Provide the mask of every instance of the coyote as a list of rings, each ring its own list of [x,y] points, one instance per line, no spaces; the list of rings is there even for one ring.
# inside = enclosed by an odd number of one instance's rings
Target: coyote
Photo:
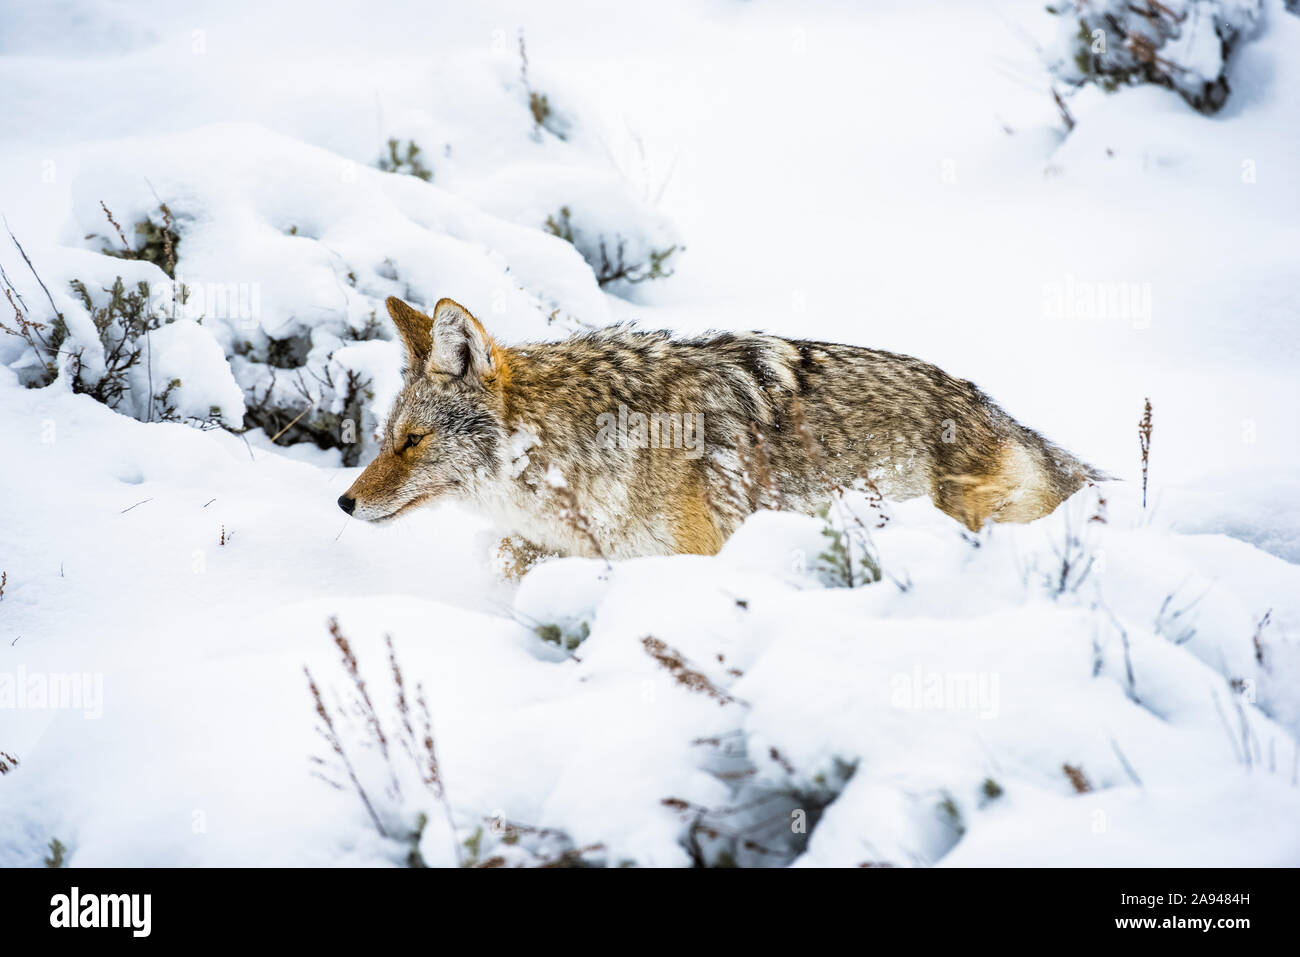
[[[384,523],[424,503],[452,497],[477,507],[533,552],[613,558],[684,553],[715,554],[747,515],[762,507],[814,512],[835,490],[870,484],[888,499],[929,495],[939,508],[974,531],[989,521],[1027,522],[1045,515],[1099,473],[1011,418],[978,388],[917,359],[878,350],[754,333],[717,332],[690,339],[620,325],[552,343],[501,346],[466,308],[448,298],[438,301],[430,317],[395,297],[386,303],[405,350],[404,382],[387,422],[378,454],[337,503],[357,519]]]

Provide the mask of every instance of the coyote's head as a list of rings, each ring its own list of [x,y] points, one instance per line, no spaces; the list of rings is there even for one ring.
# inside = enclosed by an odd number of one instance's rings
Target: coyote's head
[[[448,298],[438,301],[430,318],[399,299],[390,296],[386,304],[407,353],[402,386],[384,428],[379,453],[338,501],[340,508],[359,519],[378,522],[445,495],[472,496],[506,468],[507,442],[503,421],[502,390],[509,373],[502,352],[471,312]]]

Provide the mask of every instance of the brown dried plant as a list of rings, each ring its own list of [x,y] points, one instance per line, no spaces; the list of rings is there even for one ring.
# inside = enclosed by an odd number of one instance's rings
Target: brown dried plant
[[[1076,792],[1081,794],[1091,792],[1093,787],[1086,777],[1081,767],[1075,766],[1065,763],[1062,767],[1063,772]]]
[[[341,723],[355,716],[360,718],[366,736],[379,752],[387,775],[385,790],[390,799],[400,800],[402,796],[401,780],[395,762],[394,741],[399,741],[425,788],[443,808],[453,840],[456,833],[452,811],[439,766],[431,716],[422,685],[415,684],[415,709],[411,707],[405,679],[390,636],[385,636],[400,728],[395,735],[386,731],[361,670],[358,659],[336,618],[330,618],[328,628],[352,687],[350,702],[334,711],[327,705],[309,669],[304,669],[320,722],[318,729],[334,754],[379,834],[384,837],[403,837],[411,843],[410,864],[422,866],[417,845],[426,819],[422,813],[417,827],[408,835],[393,835],[385,826],[370,793],[362,782],[340,730]],[[322,772],[328,767],[323,759],[312,757],[316,776],[339,790],[342,786]],[[456,856],[460,861],[460,847],[455,844]]]
[[[676,683],[693,692],[702,693],[715,700],[721,705],[734,704],[748,706],[746,703],[718,687],[704,674],[690,667],[680,652],[653,636],[646,636],[641,639],[644,650],[662,667],[672,675]]]
[[[1142,507],[1146,509],[1147,503],[1148,478],[1150,445],[1153,428],[1152,417],[1152,407],[1149,397],[1144,401],[1144,413],[1138,424],[1142,469]]]

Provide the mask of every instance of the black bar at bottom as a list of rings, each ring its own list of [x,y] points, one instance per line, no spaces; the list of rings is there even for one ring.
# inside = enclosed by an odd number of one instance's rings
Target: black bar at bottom
[[[813,870],[701,872],[636,870],[555,874],[413,870],[183,869],[0,870],[0,936],[8,946],[32,938],[52,942],[75,935],[82,944],[102,940],[225,943],[286,941],[302,947],[315,941],[335,947],[350,940],[377,945],[396,932],[445,946],[454,927],[471,928],[486,941],[519,935],[552,940],[587,938],[598,928],[609,946],[623,947],[608,936],[610,919],[645,945],[662,933],[666,944],[681,943],[708,926],[728,947],[747,935],[822,928],[813,939],[834,926],[865,944],[883,934],[920,935],[927,945],[940,941],[1045,942],[1044,933],[1069,942],[1104,939],[1180,943],[1194,935],[1230,946],[1259,934],[1294,939],[1296,871],[1283,869],[981,870]]]

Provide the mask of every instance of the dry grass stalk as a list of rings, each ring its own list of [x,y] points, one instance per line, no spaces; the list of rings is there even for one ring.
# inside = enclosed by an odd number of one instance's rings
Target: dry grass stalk
[[[1125,40],[1127,47],[1140,62],[1149,66],[1158,66],[1167,74],[1185,69],[1182,66],[1166,58],[1159,56],[1156,44],[1149,38],[1137,33],[1131,33]]]
[[[641,641],[646,652],[671,674],[676,682],[689,690],[709,696],[723,705],[730,704],[748,704],[716,686],[706,675],[689,667],[681,653],[653,636],[645,636]]]
[[[6,286],[5,293],[7,298],[14,311],[16,325],[12,327],[6,323],[0,322],[0,332],[21,338],[39,354],[52,352],[51,348],[43,333],[46,328],[45,324],[28,318],[15,299],[12,291]]]
[[[133,248],[128,240],[122,228],[102,199],[100,204],[109,222],[113,227],[117,233],[124,247],[127,252],[134,252]]]
[[[5,227],[12,241],[47,298],[54,314],[58,319],[62,319],[62,315],[58,310],[48,288],[37,272],[30,258],[15,236],[5,220]]]
[[[1099,600],[1096,606],[1102,609],[1112,623],[1119,635],[1124,656],[1125,674],[1129,696],[1136,703],[1140,703],[1140,698],[1136,689],[1136,681],[1131,652],[1131,644],[1126,630],[1123,625],[1107,604]]]
[[[742,464],[742,479],[748,511],[752,512],[762,508],[782,509],[784,502],[783,494],[773,476],[766,438],[755,423],[750,422],[750,427],[752,442],[739,450]]]
[[[1240,734],[1241,750],[1244,765],[1248,770],[1253,768],[1260,761],[1258,740],[1250,724],[1249,716],[1242,702],[1244,687],[1244,683],[1238,687],[1231,681],[1230,686],[1236,692],[1231,699],[1238,718]]]
[[[1262,635],[1265,629],[1271,622],[1271,609],[1269,609],[1257,624],[1252,640],[1256,661],[1262,668],[1266,667],[1265,652],[1265,647],[1262,641]],[[0,597],[3,597],[3,579],[0,577]]]
[[[1175,608],[1172,603],[1179,589],[1166,595],[1156,615],[1153,626],[1155,633],[1166,637],[1175,644],[1183,644],[1195,637],[1197,632],[1190,614],[1209,591],[1208,586],[1207,589],[1180,608]]]
[[[788,776],[793,777],[796,775],[796,770],[790,761],[774,746],[769,749],[769,756]]]
[[[1064,773],[1072,786],[1076,792],[1081,794],[1090,792],[1094,789],[1083,772],[1082,768],[1065,763],[1062,767]]]
[[[593,843],[584,846],[567,850],[554,858],[544,860],[535,865],[540,868],[556,868],[569,866],[581,860],[585,855],[605,850],[605,845],[601,843]]]
[[[754,466],[756,470],[755,475],[763,493],[774,508],[778,510],[784,507],[784,495],[772,472],[771,459],[768,449],[766,437],[758,428],[756,424],[751,423],[751,434],[754,440],[755,461]]]
[[[0,775],[6,774],[15,769],[20,763],[17,757],[6,752],[0,751]]]
[[[594,534],[591,520],[582,509],[575,494],[565,483],[552,483],[552,488],[560,504],[559,516],[562,521],[586,540],[591,546],[596,557],[608,561],[608,557]]]
[[[489,816],[483,819],[495,833],[499,833],[507,843],[512,843],[524,834],[543,838],[561,838],[566,836],[561,830],[518,823],[498,817]]]
[[[1211,690],[1211,696],[1218,716],[1224,729],[1237,761],[1249,765],[1250,756],[1248,752],[1243,754],[1236,735],[1221,704],[1217,691]],[[1229,680],[1229,688],[1234,691],[1234,702],[1236,697],[1240,690],[1233,686],[1233,682]]]
[[[354,715],[360,718],[370,741],[379,751],[387,772],[386,792],[391,800],[402,799],[402,790],[394,759],[394,741],[400,742],[426,789],[440,804],[444,812],[458,863],[462,860],[452,811],[439,766],[431,717],[422,685],[415,684],[415,703],[413,708],[408,692],[408,685],[397,658],[391,636],[385,636],[390,670],[396,693],[396,705],[400,726],[396,735],[387,733],[360,670],[358,659],[336,618],[330,618],[328,627],[354,691],[349,709],[338,708],[339,717]],[[341,763],[355,791],[382,837],[393,837],[383,825],[375,805],[356,772],[337,727],[335,719],[308,670],[304,668],[322,725],[320,731]],[[421,813],[419,826],[405,837],[413,843],[409,859],[415,866],[424,866],[417,845],[426,819]],[[341,785],[317,770],[316,775],[335,788],[342,789]],[[323,768],[325,761],[313,757],[313,763]]]
[[[1148,477],[1150,444],[1153,429],[1152,416],[1152,407],[1148,397],[1144,404],[1144,413],[1138,425],[1138,429],[1141,453],[1142,473],[1142,506],[1145,510],[1147,504]]]
[[[271,437],[270,441],[274,443],[307,414],[316,407],[316,401],[314,401],[305,408],[286,425],[278,431],[275,435]],[[267,388],[269,393],[270,386]]]
[[[1055,596],[1078,591],[1091,572],[1096,562],[1096,557],[1080,533],[1074,529],[1068,509],[1062,509],[1063,541],[1058,545],[1054,540],[1051,545],[1052,550],[1059,562],[1059,569],[1054,580],[1048,579]]]
[[[859,480],[862,484],[861,492],[866,499],[869,508],[876,516],[876,529],[884,529],[891,519],[885,505],[885,499],[883,493],[871,478],[863,477]],[[862,526],[861,521],[857,523]]]
[[[700,835],[712,840],[731,840],[737,847],[756,854],[768,856],[779,856],[783,854],[781,850],[770,847],[754,839],[750,834],[771,824],[773,820],[761,821],[741,829],[720,823],[716,818],[731,816],[747,812],[784,796],[780,793],[774,792],[753,801],[728,807],[711,808],[679,798],[671,797],[662,799],[661,804],[691,819],[687,837],[687,848],[697,866],[708,866],[699,843]],[[785,813],[783,809],[776,819],[785,819]]]
[[[1088,522],[1093,523],[1108,524],[1107,511],[1108,500],[1101,494],[1099,487],[1094,482],[1090,480],[1085,483],[1097,492],[1097,497],[1093,514],[1089,517]]]
[[[417,683],[415,687],[416,703],[420,713],[422,737],[419,742],[422,748],[423,760],[417,762],[414,736],[409,737],[407,743],[410,756],[420,769],[422,783],[440,804],[450,833],[453,837],[453,846],[458,864],[463,863],[460,846],[455,840],[456,829],[451,805],[443,779],[437,755],[431,715],[422,685]],[[410,735],[409,710],[405,697],[405,683],[394,652],[390,636],[385,636],[399,698],[399,710],[402,715],[404,730]]]
[[[341,762],[355,791],[370,817],[377,831],[383,837],[389,836],[380,819],[368,794],[361,782],[343,746],[329,709],[325,704],[319,688],[309,670],[304,665],[304,672],[307,678],[310,692],[315,702],[316,712],[322,723],[317,730],[325,739],[331,749]],[[312,772],[333,787],[341,789],[341,785],[318,772]],[[324,764],[318,759],[313,759],[316,764]]]
[[[367,688],[366,683],[360,673],[358,661],[336,618],[331,618],[328,623],[328,628],[336,646],[339,650],[343,664],[356,692],[358,711],[368,732],[378,747],[380,752],[389,771],[390,785],[395,796],[401,796],[400,784],[393,769],[388,739]]]
[[[523,29],[521,28],[518,35],[518,46],[520,58],[520,72],[522,84],[527,91],[531,91],[531,87],[528,75],[528,60],[526,48],[525,34]]]
[[[1076,124],[1076,120],[1064,100],[1054,86],[1050,89],[1051,95],[1068,133],[1073,130]]]
[[[660,804],[681,813],[696,813],[710,815],[734,815],[761,807],[780,797],[786,796],[787,792],[777,791],[772,791],[752,800],[728,806],[710,807],[676,797],[662,798]]]
[[[521,838],[530,837],[542,841],[572,842],[568,833],[557,829],[524,824],[506,820],[498,815],[483,818],[484,822],[492,833],[498,835],[504,845],[519,848],[532,856],[532,860],[525,865],[540,868],[558,868],[585,865],[584,857],[589,854],[605,851],[607,846],[599,842],[581,846],[566,848],[556,853],[546,854],[521,845]],[[500,854],[471,865],[480,869],[489,869],[509,866],[508,859]]]
[[[1144,786],[1141,779],[1129,761],[1116,740],[1112,738],[1111,742],[1112,749],[1124,770],[1134,785],[1140,788]]]
[[[793,430],[799,437],[807,452],[810,460],[816,465],[820,465],[821,456],[808,425],[803,403],[800,398],[794,397],[791,402],[790,413],[790,419]]]

